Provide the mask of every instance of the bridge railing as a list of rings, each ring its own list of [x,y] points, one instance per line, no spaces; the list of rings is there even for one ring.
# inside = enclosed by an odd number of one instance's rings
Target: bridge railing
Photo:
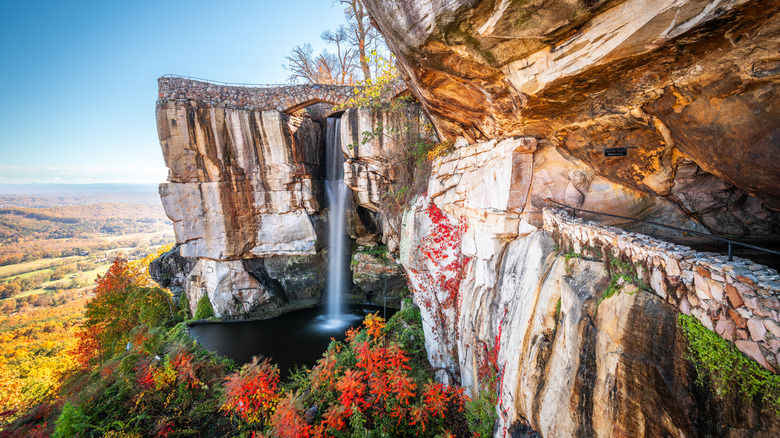
[[[198,81],[218,85],[234,86],[247,87],[258,88],[256,87],[264,88],[283,87],[299,85],[301,84],[285,83],[279,83],[275,84],[269,83],[264,84],[246,83],[234,83],[214,80],[195,77],[182,75],[172,74],[166,74],[161,76],[161,78],[180,78],[190,80]]]

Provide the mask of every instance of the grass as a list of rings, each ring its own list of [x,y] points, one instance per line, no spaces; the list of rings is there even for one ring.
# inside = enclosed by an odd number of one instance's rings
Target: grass
[[[39,288],[23,292],[6,299],[14,299],[48,292],[54,289],[65,289],[65,285],[71,280],[70,275],[67,277],[62,279],[45,282],[40,289]],[[91,288],[98,275],[102,275],[107,271],[111,264],[107,262],[106,264],[93,270],[71,274],[72,275],[76,275],[81,282],[86,284],[86,286],[76,288],[77,291],[87,287]]]

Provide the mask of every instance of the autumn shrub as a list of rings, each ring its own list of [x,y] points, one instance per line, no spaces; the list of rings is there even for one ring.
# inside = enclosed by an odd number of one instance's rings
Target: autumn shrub
[[[464,405],[468,399],[459,388],[446,386],[429,380],[430,373],[415,373],[410,365],[410,358],[400,345],[389,338],[385,320],[375,315],[369,315],[364,322],[364,328],[349,330],[345,343],[332,341],[328,349],[313,369],[306,373],[306,378],[298,378],[279,401],[271,420],[271,429],[266,431],[272,436],[435,436],[442,433],[453,433],[459,436],[469,436],[465,428]],[[403,324],[395,323],[394,333],[398,334]]]
[[[79,342],[78,348],[74,353],[78,360],[85,366],[93,365],[115,354],[125,347],[134,328],[140,325],[155,327],[173,322],[175,316],[172,310],[169,293],[158,288],[142,286],[148,282],[142,277],[140,269],[124,260],[118,258],[113,263],[105,275],[98,277],[94,291],[95,297],[86,304],[85,319],[82,330],[77,334]]]
[[[268,424],[281,395],[280,390],[280,379],[279,368],[267,359],[261,360],[255,357],[252,362],[243,366],[240,371],[227,376],[225,384],[225,402],[222,407],[223,411],[235,414],[251,425],[258,425],[263,426]]]
[[[103,436],[109,432],[119,436],[132,436],[136,434],[143,436],[229,436],[233,428],[229,419],[219,413],[223,397],[223,377],[231,367],[230,362],[204,350],[188,337],[184,323],[170,329],[163,327],[150,329],[140,325],[132,332],[130,348],[119,352],[93,369],[90,374],[71,384],[74,393],[69,397],[71,406],[64,409],[57,421],[55,436]]]

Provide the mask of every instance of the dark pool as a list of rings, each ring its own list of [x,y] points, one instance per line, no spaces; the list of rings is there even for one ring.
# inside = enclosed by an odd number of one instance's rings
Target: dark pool
[[[350,327],[359,326],[366,315],[377,312],[382,316],[384,308],[370,305],[348,305],[345,311],[345,317],[335,323],[328,320],[325,315],[326,309],[321,307],[304,310],[283,315],[273,319],[257,321],[224,322],[204,323],[190,327],[190,334],[207,349],[234,360],[238,364],[250,362],[253,356],[259,355],[271,358],[280,368],[282,376],[286,376],[298,365],[313,366],[328,346],[331,338],[344,340],[344,334]],[[396,311],[387,308],[387,318]]]

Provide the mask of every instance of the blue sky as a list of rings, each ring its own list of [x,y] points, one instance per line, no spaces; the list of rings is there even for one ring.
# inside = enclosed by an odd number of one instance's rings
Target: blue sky
[[[163,182],[166,174],[155,127],[154,108],[157,95],[157,78],[165,74],[176,74],[238,83],[280,83],[286,81],[285,58],[295,45],[311,42],[317,51],[325,48],[319,37],[322,31],[335,28],[344,21],[341,7],[326,0],[247,1],[139,0],[128,2],[64,1],[7,1],[0,3],[0,82],[2,89],[0,100],[0,183]]]

